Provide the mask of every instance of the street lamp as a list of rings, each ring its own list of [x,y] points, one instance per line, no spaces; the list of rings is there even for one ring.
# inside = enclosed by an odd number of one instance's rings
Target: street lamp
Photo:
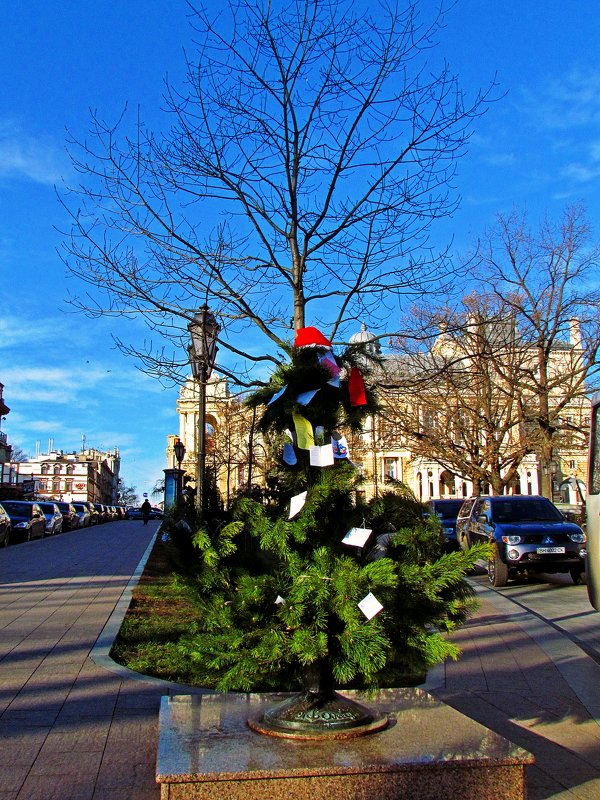
[[[185,455],[186,449],[184,444],[179,440],[177,440],[174,445],[174,451],[178,466],[177,486],[176,501],[177,502],[181,496],[182,484],[182,479],[181,464]]]
[[[550,499],[554,500],[554,484],[556,475],[559,471],[560,465],[554,458],[550,458],[547,462],[544,467],[544,472],[547,477],[549,486]]]
[[[188,349],[189,357],[193,375],[199,382],[200,386],[199,408],[197,438],[197,482],[196,509],[201,518],[204,510],[205,437],[206,395],[206,385],[214,367],[217,350],[217,338],[221,329],[214,316],[205,304],[194,316],[188,327],[191,339],[191,344]]]

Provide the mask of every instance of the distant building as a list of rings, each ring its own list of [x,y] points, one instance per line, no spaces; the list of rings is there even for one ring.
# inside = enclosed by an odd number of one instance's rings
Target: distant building
[[[231,393],[226,380],[214,373],[206,385],[206,424],[205,459],[206,469],[213,471],[220,494],[226,504],[246,485],[249,476],[252,483],[260,485],[264,484],[264,471],[265,453],[261,438],[256,433],[252,436],[253,412],[243,406],[238,396]],[[169,468],[177,468],[174,445],[178,438],[187,449],[181,465],[187,485],[191,488],[196,486],[198,455],[199,382],[190,376],[181,388],[177,404],[177,411],[179,415],[179,436],[172,434],[167,437],[167,463]]]
[[[2,497],[14,496],[33,497],[39,499],[51,499],[71,502],[92,501],[111,505],[117,503],[117,493],[120,469],[120,458],[118,450],[104,452],[91,448],[67,454],[62,451],[54,451],[20,462],[0,464],[0,480]]]

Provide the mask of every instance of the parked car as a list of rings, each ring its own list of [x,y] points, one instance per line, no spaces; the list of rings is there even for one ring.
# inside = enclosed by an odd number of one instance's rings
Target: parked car
[[[10,540],[11,532],[11,521],[9,516],[3,506],[0,503],[0,541],[3,546],[8,546]]]
[[[88,508],[90,515],[90,525],[94,525],[98,524],[100,520],[99,518],[99,514],[93,503],[89,501],[83,501],[81,504]]]
[[[150,514],[150,519],[163,519],[164,517],[164,512],[161,508],[152,506]]]
[[[142,519],[143,517],[140,507],[131,506],[127,508],[127,519]]]
[[[62,515],[63,520],[62,529],[64,531],[77,529],[80,525],[80,520],[77,512],[73,504],[66,502],[60,501],[56,503]]]
[[[575,583],[580,583],[585,569],[586,535],[579,526],[567,520],[548,498],[538,496],[518,495],[475,496],[464,501],[457,518],[457,535],[460,546],[464,549],[479,541],[494,543],[494,553],[488,564],[488,577],[493,586],[505,586],[509,578],[520,574],[569,572]]]
[[[91,526],[92,522],[92,516],[87,503],[82,502],[80,503],[72,503],[73,507],[78,517],[79,522],[78,527],[83,528]]]
[[[98,514],[98,523],[104,523],[109,521],[109,515],[105,505],[98,503],[93,503],[93,505],[96,510]]]
[[[38,504],[30,501],[12,500],[4,500],[2,504],[11,521],[11,538],[18,536],[28,541],[34,538],[43,538],[45,533],[46,523],[44,513]]]
[[[46,535],[53,535],[62,532],[63,526],[63,516],[56,502],[40,502],[39,506],[44,514],[46,521],[45,531]]]
[[[456,532],[456,523],[457,517],[463,503],[463,498],[454,499],[448,498],[434,499],[428,501],[427,505],[431,513],[436,514],[440,519],[446,547],[450,551],[458,548]]]

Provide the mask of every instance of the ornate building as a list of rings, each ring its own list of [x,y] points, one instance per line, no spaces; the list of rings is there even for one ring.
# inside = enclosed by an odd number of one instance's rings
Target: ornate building
[[[213,373],[206,386],[206,468],[216,476],[217,485],[223,501],[228,505],[232,497],[249,483],[263,485],[265,453],[262,439],[253,431],[253,411],[244,407],[241,396],[232,394],[225,379]],[[198,423],[200,396],[200,383],[190,376],[181,388],[177,404],[177,411],[179,415],[179,434],[167,436],[167,463],[170,470],[178,467],[174,446],[177,439],[185,445],[185,454],[181,465],[188,486],[195,486],[198,461]]]
[[[379,360],[380,413],[368,418],[361,434],[348,437],[350,458],[363,477],[362,491],[367,498],[376,495],[393,481],[401,481],[409,487],[420,500],[442,497],[465,497],[492,489],[463,470],[444,465],[419,439],[419,429],[433,430],[437,438],[467,436],[452,423],[451,397],[446,388],[427,398],[426,392],[399,388],[399,376],[416,367],[396,354],[382,354],[377,339],[363,327],[351,337],[350,344],[360,344]],[[220,494],[226,504],[249,483],[263,485],[270,457],[261,439],[254,431],[252,411],[244,407],[240,397],[231,393],[224,378],[214,375],[207,384],[206,409],[206,465],[216,476]],[[587,432],[589,428],[590,403],[586,397],[581,397],[568,403],[562,411],[563,433],[557,439],[550,464],[544,466],[536,453],[527,451],[515,457],[514,475],[502,490],[510,493],[539,494],[542,486],[542,471],[546,469],[554,501],[577,505],[584,501],[587,467]],[[171,470],[178,467],[173,444],[179,439],[187,449],[181,467],[193,486],[197,470],[199,383],[190,377],[182,387],[177,404],[179,416],[179,435],[169,435],[167,446],[167,465]],[[568,367],[580,351],[577,326],[573,322],[570,341],[554,349],[552,368],[558,372]],[[442,328],[431,350],[434,358],[446,358],[457,353],[451,336]],[[517,438],[521,419],[504,420],[507,429],[500,446],[509,448]],[[470,432],[471,444],[477,447],[486,434],[475,427]],[[401,416],[413,415],[413,434],[409,434]]]

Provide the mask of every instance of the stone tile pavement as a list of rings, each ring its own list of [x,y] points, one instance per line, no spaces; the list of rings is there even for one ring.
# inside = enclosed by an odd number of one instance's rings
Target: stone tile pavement
[[[145,527],[139,521],[123,521],[0,550],[0,800],[157,800],[160,792],[154,782],[159,696],[187,689],[140,677],[113,664],[106,654],[128,602],[128,592],[149,549],[157,523]],[[451,706],[534,753],[537,764],[528,770],[528,800],[598,800],[600,791],[600,618],[583,606],[570,615],[586,619],[587,641],[585,652],[558,627],[544,622],[505,595],[494,591],[475,580],[481,603],[478,613],[453,637],[463,650],[462,659],[431,671],[424,688]]]

